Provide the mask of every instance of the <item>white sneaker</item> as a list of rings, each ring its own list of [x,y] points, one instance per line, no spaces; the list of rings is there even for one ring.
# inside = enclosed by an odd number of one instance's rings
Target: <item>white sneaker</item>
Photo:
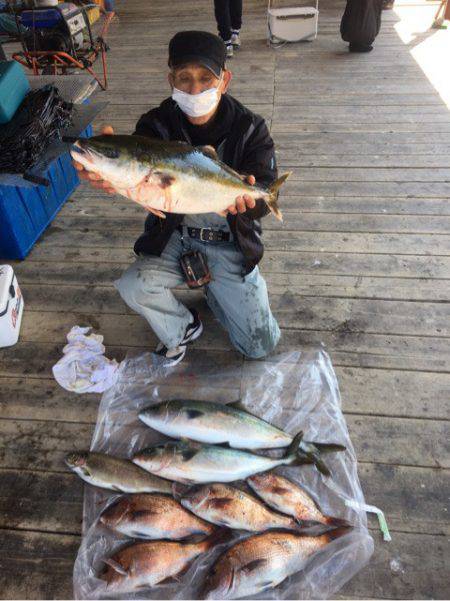
[[[167,360],[167,365],[173,366],[176,365],[182,361],[186,353],[186,345],[199,338],[203,331],[203,325],[199,317],[198,312],[194,309],[189,309],[193,317],[193,322],[187,326],[184,338],[176,348],[169,349],[161,342],[156,346],[155,354],[159,355]]]
[[[193,317],[193,322],[187,326],[184,338],[179,345],[185,345],[195,340],[202,334],[203,330],[203,326],[198,314],[198,312],[194,309],[189,309]]]
[[[161,343],[159,343],[156,349],[155,354],[167,360],[166,361],[165,365],[172,366],[176,365],[182,361],[186,353],[186,346],[181,345],[172,349],[169,349]]]
[[[231,42],[232,46],[236,48],[236,49],[240,48],[241,44],[239,33],[233,33],[231,38]]]
[[[233,46],[230,42],[230,44],[227,44],[226,49],[226,56],[228,59],[233,58],[234,55]]]

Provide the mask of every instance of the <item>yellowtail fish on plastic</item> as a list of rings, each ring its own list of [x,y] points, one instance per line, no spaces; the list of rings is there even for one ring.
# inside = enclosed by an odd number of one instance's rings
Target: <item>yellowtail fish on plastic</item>
[[[302,463],[298,458],[295,451],[302,434],[298,434],[283,457],[277,459],[244,451],[217,446],[185,441],[170,442],[145,449],[135,454],[132,459],[134,463],[146,470],[163,478],[183,483],[229,482],[246,478],[251,475],[272,469],[278,466]]]

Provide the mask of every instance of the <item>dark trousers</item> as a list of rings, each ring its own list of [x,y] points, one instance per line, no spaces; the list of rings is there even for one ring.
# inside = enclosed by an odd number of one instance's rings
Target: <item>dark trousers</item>
[[[215,16],[217,23],[219,34],[220,36],[225,42],[231,39],[232,30],[240,30],[242,23],[242,0],[214,0]]]

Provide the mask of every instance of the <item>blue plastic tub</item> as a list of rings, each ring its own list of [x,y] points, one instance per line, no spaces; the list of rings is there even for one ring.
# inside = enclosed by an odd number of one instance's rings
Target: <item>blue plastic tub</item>
[[[12,118],[25,97],[30,88],[27,78],[21,65],[16,61],[0,61],[0,124],[8,123]]]
[[[50,181],[50,186],[14,186],[0,185],[0,259],[24,259],[65,202],[70,196],[79,183],[78,175],[72,164],[70,154],[66,153],[53,161],[44,176]],[[83,135],[92,136],[92,127],[90,126],[84,130]]]

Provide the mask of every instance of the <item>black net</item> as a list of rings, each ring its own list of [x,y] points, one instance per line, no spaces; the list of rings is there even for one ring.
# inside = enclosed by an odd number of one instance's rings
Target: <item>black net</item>
[[[11,121],[4,125],[0,126],[0,172],[19,173],[24,173],[34,165],[48,146],[57,140],[61,139],[62,133],[72,122],[72,104],[65,101],[61,98],[56,87],[48,85],[36,90],[30,91],[25,98]]]

